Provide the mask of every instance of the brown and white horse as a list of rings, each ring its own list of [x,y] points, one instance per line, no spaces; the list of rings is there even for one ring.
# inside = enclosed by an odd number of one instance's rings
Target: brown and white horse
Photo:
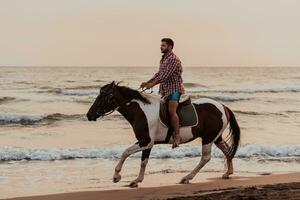
[[[94,121],[98,118],[109,114],[116,110],[130,123],[133,129],[137,142],[124,151],[120,160],[116,167],[112,182],[119,182],[121,178],[120,172],[124,162],[129,156],[137,152],[142,151],[140,171],[138,177],[129,184],[130,187],[137,187],[139,182],[143,181],[146,167],[152,147],[156,144],[173,144],[173,138],[167,136],[168,128],[162,125],[159,119],[160,97],[156,95],[145,94],[125,86],[121,86],[113,82],[104,86],[100,89],[100,93],[87,113],[87,117],[89,121]],[[232,111],[224,105],[210,98],[200,98],[192,102],[196,109],[198,117],[198,125],[191,127],[180,127],[181,143],[186,143],[198,138],[202,138],[202,155],[199,164],[188,174],[181,179],[180,183],[187,184],[211,158],[211,151],[213,142],[226,156],[227,166],[227,170],[222,177],[227,179],[233,172],[232,160],[238,148],[240,139],[240,128]],[[229,137],[230,141],[229,145],[222,137],[222,133],[229,123],[230,125]]]

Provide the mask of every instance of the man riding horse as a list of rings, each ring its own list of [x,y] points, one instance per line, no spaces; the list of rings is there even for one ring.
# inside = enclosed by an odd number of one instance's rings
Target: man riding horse
[[[174,46],[173,40],[169,38],[163,38],[161,41],[161,46],[160,48],[163,55],[160,61],[160,65],[159,70],[149,81],[141,83],[140,87],[142,88],[147,87],[145,88],[149,89],[160,83],[159,92],[162,97],[167,96],[168,104],[168,110],[170,115],[171,121],[172,126],[175,132],[174,138],[174,142],[172,148],[178,147],[180,142],[179,125],[179,118],[177,114],[177,108],[179,104],[180,95],[185,93],[185,92],[181,75],[183,70],[182,69],[181,62],[179,58],[174,54],[172,50]]]
[[[184,90],[181,77],[182,69],[180,61],[172,51],[174,45],[172,39],[162,39],[161,49],[164,54],[160,62],[160,69],[149,81],[141,83],[141,87],[151,88],[160,82],[159,94],[169,98],[168,106],[171,117],[171,123],[175,131],[175,137],[171,139],[169,128],[163,125],[160,120],[161,103],[161,99],[155,95],[150,95],[128,87],[120,85],[114,81],[101,87],[98,95],[86,115],[89,121],[96,121],[97,118],[107,116],[116,110],[131,124],[137,142],[125,149],[115,169],[113,177],[113,182],[119,182],[121,179],[121,170],[126,159],[131,155],[138,152],[142,152],[140,170],[138,177],[129,183],[129,187],[138,187],[138,183],[143,181],[148,160],[153,146],[157,144],[173,144],[173,149],[180,144],[191,142],[197,138],[201,138],[202,146],[201,159],[194,169],[180,180],[180,184],[188,184],[196,175],[211,159],[212,145],[214,144],[222,151],[226,158],[227,169],[221,178],[228,178],[233,172],[233,164],[232,160],[240,144],[240,129],[234,114],[232,110],[227,106],[210,98],[199,98],[194,100],[191,104],[195,110],[194,114],[196,114],[198,119],[196,124],[192,126],[181,126],[179,135],[179,126],[177,113],[178,101]],[[229,132],[225,141],[222,135],[227,126],[229,126]],[[186,116],[191,116],[192,114],[186,112]],[[182,108],[179,103],[179,112]]]

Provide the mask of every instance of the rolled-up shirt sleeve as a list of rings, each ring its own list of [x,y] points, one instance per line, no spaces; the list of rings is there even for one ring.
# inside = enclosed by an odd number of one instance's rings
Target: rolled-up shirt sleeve
[[[159,83],[163,82],[168,79],[168,78],[175,70],[177,65],[177,61],[176,58],[170,58],[166,64],[162,65],[162,66],[159,70],[148,82],[150,82],[154,81],[158,83]]]

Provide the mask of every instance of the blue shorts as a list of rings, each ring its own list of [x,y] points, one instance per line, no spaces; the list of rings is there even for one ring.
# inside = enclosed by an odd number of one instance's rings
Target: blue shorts
[[[171,100],[179,101],[181,94],[180,92],[174,92],[168,96],[170,101]]]

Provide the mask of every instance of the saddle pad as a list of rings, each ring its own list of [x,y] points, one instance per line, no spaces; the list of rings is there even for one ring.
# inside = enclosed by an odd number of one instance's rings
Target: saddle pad
[[[191,102],[191,104],[179,106],[177,110],[177,112],[179,119],[179,126],[182,127],[192,127],[197,125],[198,123],[198,116],[195,108],[193,104]],[[167,108],[167,104],[161,104],[160,108],[160,112],[159,117],[161,123],[166,127],[171,127],[171,124],[168,111]]]

